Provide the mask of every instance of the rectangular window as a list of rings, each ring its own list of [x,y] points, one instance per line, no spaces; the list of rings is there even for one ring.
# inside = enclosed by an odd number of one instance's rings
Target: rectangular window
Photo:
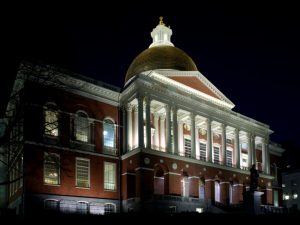
[[[213,148],[214,152],[213,150],[213,162],[217,164],[220,164],[220,148],[215,146]]]
[[[116,190],[116,163],[104,162],[104,189],[107,190]]]
[[[44,183],[47,184],[58,185],[60,182],[60,157],[58,154],[50,153],[45,153],[44,156]]]
[[[248,155],[243,153],[242,154],[242,164],[241,162],[242,167],[247,168],[248,166]]]
[[[227,149],[226,152],[226,165],[232,167],[232,150],[231,149]]]
[[[184,140],[184,147],[185,153],[185,157],[191,158],[191,140],[186,138]]]
[[[115,148],[115,129],[114,124],[106,121],[103,126],[104,128],[103,134],[104,138],[104,147],[113,148]]]
[[[76,159],[76,186],[78,187],[89,188],[90,186],[90,163],[89,159],[77,158]]]
[[[230,139],[226,139],[226,143],[228,144],[232,144],[232,140]]]
[[[54,136],[58,136],[58,112],[56,111],[51,110],[47,109],[49,110],[45,110],[44,115],[45,119],[45,123],[44,125],[45,129],[44,131],[46,135]]]
[[[206,144],[205,143],[201,143],[200,141],[200,160],[206,161]]]

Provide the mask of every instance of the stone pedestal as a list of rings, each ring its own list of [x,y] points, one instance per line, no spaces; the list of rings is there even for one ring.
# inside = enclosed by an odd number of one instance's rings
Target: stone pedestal
[[[250,214],[254,214],[256,215],[261,213],[261,208],[260,210],[261,202],[261,197],[264,193],[263,192],[255,191],[253,192],[247,191],[244,196],[245,198],[244,202],[245,204],[245,208],[246,212]]]

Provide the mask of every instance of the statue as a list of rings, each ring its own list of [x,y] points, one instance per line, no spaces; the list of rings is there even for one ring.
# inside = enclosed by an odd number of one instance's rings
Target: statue
[[[257,190],[258,184],[258,179],[259,175],[257,170],[255,168],[255,164],[253,164],[250,170],[250,192],[253,192]]]

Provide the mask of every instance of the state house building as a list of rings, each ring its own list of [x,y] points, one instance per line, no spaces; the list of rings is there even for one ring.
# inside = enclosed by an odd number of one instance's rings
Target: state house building
[[[199,72],[195,63],[185,52],[175,46],[171,41],[172,30],[164,24],[162,18],[151,34],[153,41],[148,48],[139,54],[129,66],[122,89],[48,65],[22,62],[20,66],[7,108],[6,116],[9,120],[7,128],[10,132],[9,159],[9,184],[8,206],[17,213],[34,214],[43,209],[65,213],[102,214],[117,212],[161,211],[166,212],[221,212],[224,208],[239,207],[243,202],[243,195],[250,187],[249,169],[254,163],[259,173],[258,190],[262,192],[262,204],[280,206],[282,194],[276,168],[284,150],[279,146],[270,142],[269,137],[273,131],[265,124],[233,111],[234,104],[203,75]]]

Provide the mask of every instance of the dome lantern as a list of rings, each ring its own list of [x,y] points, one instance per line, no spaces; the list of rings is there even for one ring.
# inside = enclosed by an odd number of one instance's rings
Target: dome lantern
[[[172,31],[170,28],[171,27],[166,27],[163,21],[163,16],[159,17],[160,20],[158,25],[153,30],[151,33],[151,36],[153,40],[152,44],[149,47],[149,48],[157,46],[174,46],[170,39],[171,39]]]

